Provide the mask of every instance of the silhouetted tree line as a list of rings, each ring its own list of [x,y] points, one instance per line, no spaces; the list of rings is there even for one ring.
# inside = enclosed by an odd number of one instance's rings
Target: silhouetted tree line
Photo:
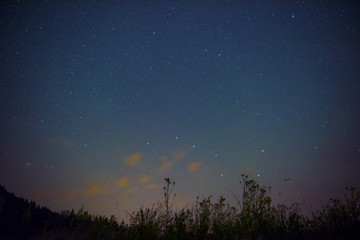
[[[56,213],[45,207],[41,207],[33,201],[29,201],[25,199],[17,197],[13,194],[8,192],[3,186],[0,186],[0,239],[114,239],[118,234],[120,227],[113,215],[110,219],[103,216],[98,216],[92,215],[82,209],[75,213],[74,210],[70,211],[64,211],[60,213]]]
[[[58,215],[47,208],[38,206],[33,201],[29,202],[29,201],[22,198],[18,198],[13,194],[7,192],[3,186],[0,186],[0,237],[5,238],[10,237],[20,239],[25,239],[32,235],[38,234],[42,231],[46,229],[47,225],[53,221]]]

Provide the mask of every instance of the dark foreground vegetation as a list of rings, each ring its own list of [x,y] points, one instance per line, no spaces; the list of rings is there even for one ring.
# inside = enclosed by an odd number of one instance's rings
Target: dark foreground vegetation
[[[344,199],[331,199],[321,210],[314,212],[311,217],[302,216],[298,203],[288,206],[280,205],[274,206],[269,195],[271,189],[259,185],[253,180],[249,180],[247,175],[242,175],[242,190],[241,195],[236,206],[230,206],[222,196],[214,200],[211,196],[202,199],[197,198],[195,205],[191,208],[174,211],[172,207],[176,195],[173,190],[175,184],[167,178],[164,190],[164,201],[156,203],[150,208],[140,208],[137,212],[129,213],[130,221],[126,225],[124,222],[118,223],[114,216],[110,218],[92,215],[82,209],[75,213],[73,210],[56,213],[7,192],[4,188],[0,186],[0,239],[119,239],[255,239],[360,239],[360,192],[353,187],[348,187]]]

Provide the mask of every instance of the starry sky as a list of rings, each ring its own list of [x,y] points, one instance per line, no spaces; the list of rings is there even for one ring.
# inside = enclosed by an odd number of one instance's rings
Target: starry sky
[[[313,207],[319,207],[331,197],[342,197],[345,187],[350,185],[360,187],[360,1],[42,1],[1,1],[0,17],[0,184],[19,196],[31,199],[54,210],[78,209],[82,206],[93,214],[114,215],[121,219],[126,218],[126,213],[161,200],[164,178],[169,177],[175,181],[176,207],[194,204],[197,196],[222,195],[230,202],[234,200],[233,193],[240,195],[240,175],[244,172],[261,184],[271,186],[274,203],[298,203],[310,202]]]

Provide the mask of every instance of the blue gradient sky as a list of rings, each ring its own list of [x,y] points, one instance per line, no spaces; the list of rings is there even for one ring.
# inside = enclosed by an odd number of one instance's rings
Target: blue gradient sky
[[[223,195],[230,201],[234,201],[231,192],[240,193],[240,173],[246,173],[259,182],[273,188],[273,195],[276,202],[310,201],[317,208],[331,197],[341,197],[347,185],[360,186],[360,43],[360,1],[333,2],[307,1],[207,1],[159,1],[155,2],[135,1],[87,1],[47,2],[24,1],[3,1],[0,10],[0,183],[19,196],[31,199],[54,210],[79,209],[82,205],[92,213],[125,218],[125,210],[132,211],[143,205],[147,206],[162,198],[163,179],[168,176],[176,182],[177,206],[194,203],[196,196]]]

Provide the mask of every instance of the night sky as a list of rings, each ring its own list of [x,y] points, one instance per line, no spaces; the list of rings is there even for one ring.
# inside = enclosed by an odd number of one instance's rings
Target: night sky
[[[233,193],[241,194],[240,175],[246,173],[261,184],[272,187],[272,195],[275,202],[291,203],[296,201],[308,208],[303,199],[316,208],[327,202],[330,197],[342,197],[346,186],[360,186],[360,1],[352,1],[93,1],[1,1],[0,17],[0,183],[9,191],[57,211],[82,207],[94,214],[126,218],[126,213],[163,199],[162,188],[166,176],[175,181],[176,207],[195,204],[196,196],[223,195],[230,202],[234,201]]]

